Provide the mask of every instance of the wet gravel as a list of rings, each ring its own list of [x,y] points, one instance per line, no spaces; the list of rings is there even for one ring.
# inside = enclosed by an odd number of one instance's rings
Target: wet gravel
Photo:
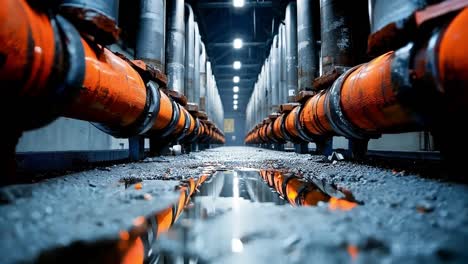
[[[119,230],[128,229],[137,216],[151,214],[164,208],[175,199],[173,189],[179,180],[199,175],[205,166],[212,165],[226,169],[247,168],[287,168],[309,180],[327,182],[350,191],[363,205],[349,212],[330,211],[324,203],[317,207],[296,208],[266,204],[254,204],[248,201],[243,202],[242,224],[231,223],[235,212],[229,208],[233,202],[217,200],[225,213],[203,220],[193,220],[191,248],[209,263],[228,263],[232,262],[253,263],[296,263],[305,262],[335,263],[352,262],[349,252],[354,247],[359,253],[354,261],[358,263],[414,263],[443,262],[464,263],[468,258],[466,243],[468,239],[468,186],[461,184],[426,178],[397,169],[385,169],[343,161],[324,163],[322,157],[244,147],[223,147],[175,157],[149,158],[141,162],[115,165],[67,175],[33,184],[9,186],[0,188],[0,252],[3,264],[21,261],[33,261],[42,250],[68,245],[76,241],[88,241],[117,236]],[[245,241],[243,254],[231,252],[232,226],[238,226],[240,239]],[[141,180],[143,189],[137,191],[132,184],[125,188],[125,179]],[[149,193],[156,198],[149,201],[141,198],[143,193]]]

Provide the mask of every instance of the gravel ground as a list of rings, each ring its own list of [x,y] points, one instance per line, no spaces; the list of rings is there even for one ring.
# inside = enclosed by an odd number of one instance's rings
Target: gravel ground
[[[322,181],[349,190],[363,205],[349,212],[330,211],[326,205],[304,208],[295,208],[264,203],[252,203],[246,200],[242,202],[241,211],[232,210],[231,198],[208,199],[200,197],[195,202],[218,208],[220,212],[202,220],[192,220],[190,249],[209,263],[241,262],[260,263],[298,263],[312,260],[323,263],[340,263],[354,261],[360,263],[387,263],[468,262],[468,186],[460,184],[424,178],[398,169],[385,169],[343,161],[334,164],[321,162],[323,157],[243,147],[223,147],[182,156],[148,159],[143,162],[116,165],[62,176],[33,184],[4,187],[0,188],[0,252],[3,263],[33,260],[42,250],[66,246],[75,241],[90,241],[117,236],[119,230],[128,229],[137,216],[153,214],[169,205],[176,198],[173,190],[178,180],[199,175],[205,165],[213,165],[227,169],[246,168],[288,168],[312,181]],[[243,242],[243,253],[232,252],[233,229],[237,231],[237,239]],[[122,178],[142,180],[143,190],[137,190],[132,186],[126,188]],[[144,192],[156,197],[150,201],[142,199]],[[359,253],[354,259],[350,257],[350,251]]]

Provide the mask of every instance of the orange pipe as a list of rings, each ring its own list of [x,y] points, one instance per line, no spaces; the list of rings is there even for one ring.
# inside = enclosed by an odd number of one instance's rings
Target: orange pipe
[[[408,110],[402,106],[395,93],[395,88],[392,82],[392,63],[394,59],[394,52],[389,52],[359,67],[350,74],[344,81],[341,92],[341,103],[343,112],[351,123],[364,130],[370,132],[379,132],[379,133],[396,131],[403,132],[414,130],[416,121]]]
[[[453,107],[452,111],[459,108],[465,108],[468,103],[468,54],[463,46],[468,42],[468,8],[465,7],[452,21],[443,32],[439,45],[438,54],[438,72],[440,81],[439,81],[443,88],[443,92],[450,97],[450,107]]]
[[[273,125],[273,133],[276,138],[280,141],[284,141],[286,139],[281,130],[281,125],[284,119],[284,113],[274,120]]]
[[[65,116],[95,122],[104,123],[108,125],[125,126],[132,124],[143,112],[146,102],[146,89],[145,84],[138,73],[125,61],[106,49],[102,49],[102,52],[96,52],[86,41],[82,40],[85,53],[86,70],[83,85],[75,99],[68,109]]]
[[[160,91],[160,109],[158,115],[154,124],[152,128],[154,131],[161,130],[169,125],[171,121],[174,109],[173,108],[172,100],[167,96],[164,92]]]
[[[63,67],[65,68],[62,54],[55,54],[56,50],[60,51],[61,47],[56,47],[56,37],[49,17],[45,14],[37,12],[31,8],[24,0],[3,0],[0,12],[0,46],[2,49],[2,63],[0,66],[0,78],[2,86],[18,89],[17,95],[26,95],[34,96],[47,94],[48,83],[52,77],[61,78],[61,76],[52,76],[53,73]],[[59,61],[54,60],[58,55]]]
[[[305,130],[314,135],[321,135],[332,134],[333,130],[331,125],[327,117],[325,105],[326,97],[328,93],[325,91],[320,91],[318,94],[308,99],[304,105],[300,115],[300,123],[304,125]]]
[[[299,132],[296,127],[296,122],[298,122],[299,114],[299,110],[300,108],[301,107],[297,106],[286,115],[285,123],[285,127],[290,136],[293,141],[302,141],[302,139],[300,137]]]

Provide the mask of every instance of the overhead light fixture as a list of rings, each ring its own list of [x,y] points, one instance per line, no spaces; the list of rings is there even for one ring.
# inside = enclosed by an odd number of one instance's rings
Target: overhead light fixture
[[[233,99],[238,99],[238,94],[234,94],[233,97]]]
[[[235,83],[239,83],[240,81],[240,77],[238,76],[234,76],[233,79],[234,84]]]
[[[234,100],[233,103],[235,105],[239,104],[238,103],[238,100]]]
[[[245,2],[244,0],[233,0],[233,6],[239,8],[244,6]]]
[[[240,69],[242,65],[240,61],[234,61],[233,66],[233,67],[235,70],[239,70]]]
[[[233,40],[233,48],[236,49],[241,49],[243,46],[243,40],[239,38],[237,38]]]
[[[233,89],[234,94],[235,93],[239,92],[239,86],[234,86]]]
[[[239,109],[238,108],[238,105],[234,105],[233,108],[235,110]]]

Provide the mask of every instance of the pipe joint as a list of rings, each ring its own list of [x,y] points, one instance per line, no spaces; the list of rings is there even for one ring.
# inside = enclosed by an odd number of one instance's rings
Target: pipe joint
[[[327,117],[334,131],[340,135],[347,138],[356,139],[363,139],[376,138],[380,137],[380,134],[372,133],[363,130],[356,126],[348,120],[343,111],[341,105],[341,92],[344,82],[348,77],[352,73],[362,65],[357,65],[346,72],[339,77],[333,84],[329,91],[325,100],[325,106]]]
[[[124,127],[119,126],[115,127],[99,123],[91,123],[96,127],[102,131],[115,137],[120,138],[126,138],[138,135],[142,135],[149,131],[152,127],[156,121],[156,117],[157,117],[160,110],[160,98],[161,100],[159,89],[155,83],[149,80],[146,87],[147,92],[146,103],[143,111],[139,118],[132,124],[128,126]]]
[[[49,91],[42,100],[34,100],[27,103],[28,107],[19,111],[28,111],[24,115],[26,121],[21,125],[23,129],[28,130],[41,127],[53,121],[62,114],[63,111],[77,95],[85,77],[85,70],[84,49],[81,42],[81,38],[78,32],[70,22],[61,16],[57,16],[50,20],[54,35],[55,54],[53,61],[52,72],[48,77],[46,89]],[[67,45],[62,44],[67,42]],[[41,66],[46,68],[46,65]]]
[[[169,136],[176,130],[178,121],[179,121],[180,115],[180,109],[177,103],[173,100],[171,100],[173,110],[171,120],[170,122],[165,128],[161,130],[156,132],[156,137],[163,138],[165,138]]]

